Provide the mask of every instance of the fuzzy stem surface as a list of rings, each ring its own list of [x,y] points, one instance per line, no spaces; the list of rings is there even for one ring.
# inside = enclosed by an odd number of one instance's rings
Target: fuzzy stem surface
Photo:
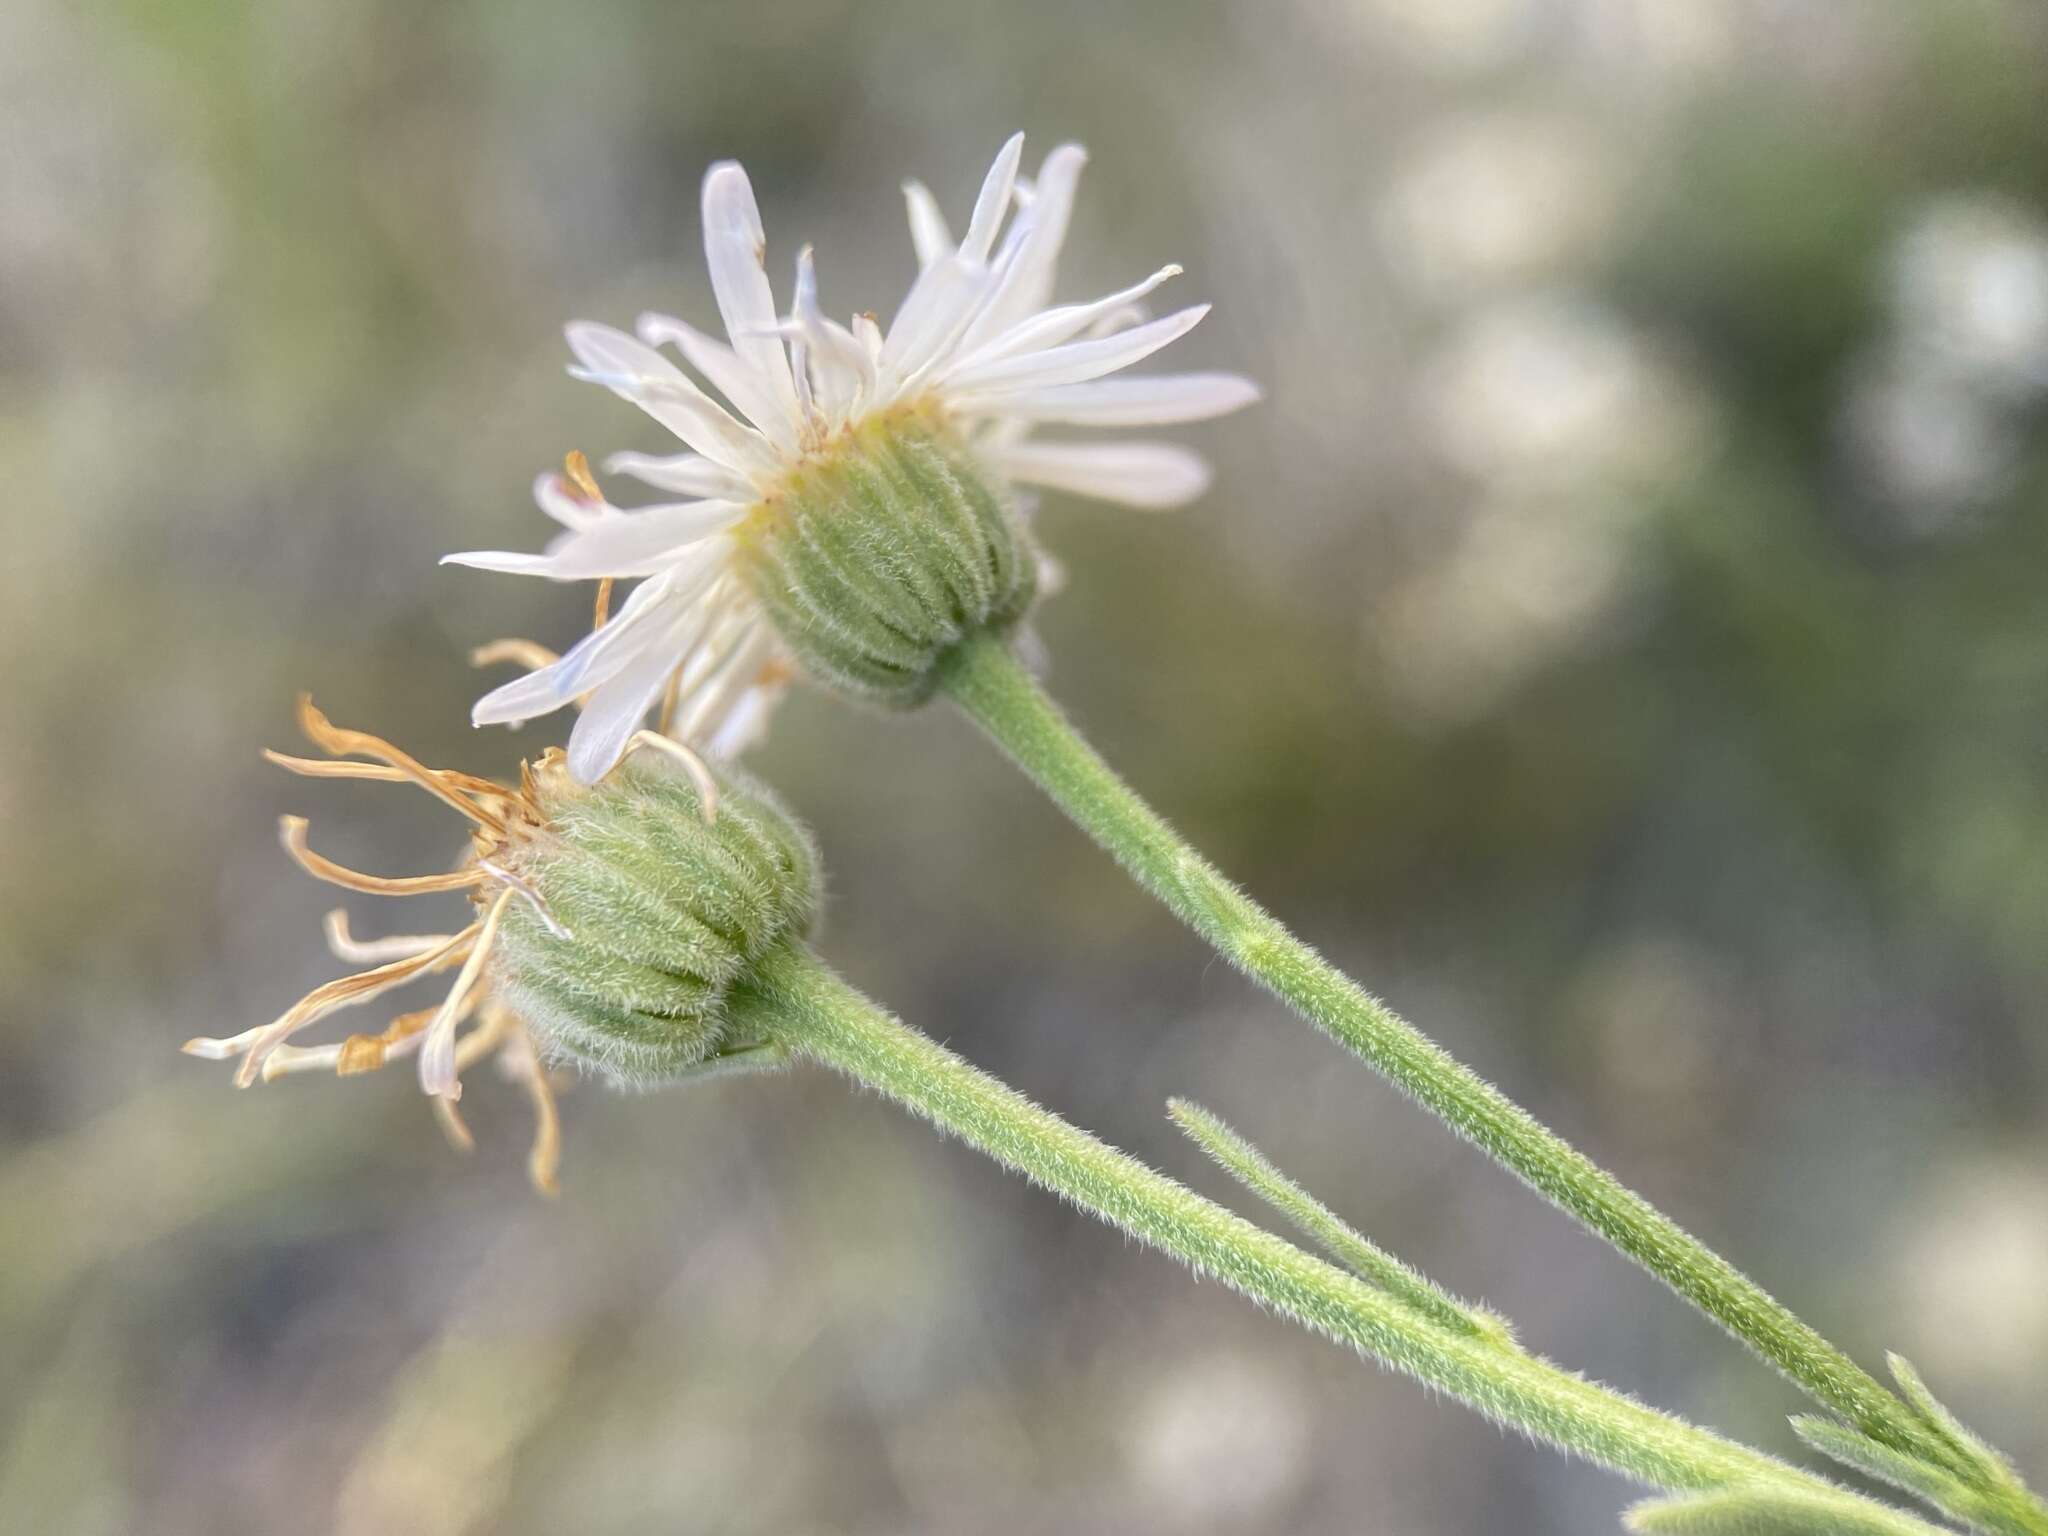
[[[1926,1525],[1763,1454],[1663,1413],[1496,1340],[1446,1328],[1414,1308],[1221,1207],[1081,1130],[877,1007],[799,946],[785,944],[765,957],[729,999],[734,1024],[873,1088],[1033,1181],[1138,1238],[1278,1312],[1456,1397],[1489,1418],[1652,1486],[1677,1491],[1765,1485],[1785,1487],[1887,1520],[1894,1531],[1925,1533]]]
[[[1329,963],[1220,874],[1135,793],[1086,742],[999,636],[977,632],[958,645],[941,663],[941,686],[964,712],[1100,846],[1236,968],[1365,1060],[1396,1086],[1735,1335],[1806,1391],[1881,1443],[1945,1464],[1953,1459],[1890,1391],[1753,1281],[1551,1131]]]

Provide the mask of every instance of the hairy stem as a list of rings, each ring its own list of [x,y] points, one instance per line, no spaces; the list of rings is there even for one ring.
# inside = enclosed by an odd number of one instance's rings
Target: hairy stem
[[[1925,1532],[1926,1526],[1765,1455],[1669,1416],[1497,1341],[1446,1328],[1397,1298],[1295,1247],[1087,1134],[878,1008],[801,949],[785,946],[764,958],[730,1000],[735,1024],[872,1087],[1016,1171],[1138,1238],[1283,1314],[1455,1396],[1487,1417],[1648,1484],[1675,1491],[1775,1484],[1880,1514],[1901,1531]]]
[[[1368,1062],[1398,1087],[1737,1336],[1806,1391],[1882,1443],[1946,1464],[1953,1458],[1885,1387],[1750,1279],[1552,1132],[1301,942],[1193,850],[1086,743],[998,636],[977,632],[959,645],[942,663],[942,685],[959,705],[1067,814],[1130,873],[1237,968]]]

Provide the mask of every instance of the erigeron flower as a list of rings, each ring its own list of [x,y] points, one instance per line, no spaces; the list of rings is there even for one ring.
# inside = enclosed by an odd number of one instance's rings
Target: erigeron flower
[[[466,892],[473,919],[454,932],[355,939],[341,911],[328,914],[326,934],[337,959],[368,968],[317,987],[275,1019],[231,1037],[193,1039],[183,1049],[211,1060],[238,1058],[237,1087],[315,1070],[353,1076],[416,1055],[420,1082],[452,1140],[470,1145],[457,1107],[464,1071],[490,1056],[531,1095],[538,1125],[529,1166],[535,1185],[552,1192],[558,1155],[558,1122],[547,1065],[565,1062],[623,1084],[646,1085],[782,1060],[758,1042],[730,1038],[726,993],[765,953],[806,931],[817,900],[816,862],[807,836],[766,790],[729,772],[720,776],[687,747],[645,731],[625,746],[652,746],[654,762],[622,762],[597,786],[577,782],[558,749],[521,768],[517,786],[423,764],[382,738],[335,727],[303,696],[299,723],[325,759],[265,753],[271,761],[307,777],[409,782],[433,794],[471,823],[470,847],[452,871],[381,877],[346,868],[311,849],[303,818],[282,819],[283,846],[306,873],[349,890],[387,896]],[[455,981],[436,1005],[399,1015],[384,1029],[311,1046],[293,1043],[300,1033],[335,1012],[452,969]],[[502,641],[494,650],[520,659],[531,654]]]
[[[584,321],[567,328],[577,377],[605,385],[671,429],[690,451],[670,457],[617,453],[604,466],[682,499],[626,511],[608,502],[579,462],[538,482],[535,499],[565,529],[542,553],[474,552],[447,557],[459,564],[566,580],[639,581],[617,614],[555,662],[485,696],[473,711],[476,724],[517,722],[582,701],[567,760],[578,780],[597,780],[658,703],[664,729],[722,756],[756,734],[795,661],[830,680],[900,703],[922,697],[931,659],[970,627],[1010,627],[1030,601],[1035,563],[1015,524],[1014,487],[1047,487],[1145,508],[1176,505],[1201,493],[1209,471],[1189,449],[1161,442],[1042,440],[1038,426],[1127,427],[1195,421],[1238,409],[1258,396],[1249,381],[1223,372],[1111,378],[1186,333],[1208,312],[1203,304],[1147,321],[1140,301],[1181,270],[1173,265],[1095,302],[1052,307],[1053,277],[1085,154],[1072,144],[1053,150],[1031,182],[1020,179],[1021,134],[998,154],[959,241],[923,186],[905,187],[919,272],[887,330],[869,313],[841,325],[822,313],[811,251],[799,254],[791,310],[779,318],[764,264],[765,238],[750,184],[737,163],[714,165],[702,189],[706,259],[729,344],[664,314],[642,315],[635,335]],[[723,403],[657,349],[671,344]]]

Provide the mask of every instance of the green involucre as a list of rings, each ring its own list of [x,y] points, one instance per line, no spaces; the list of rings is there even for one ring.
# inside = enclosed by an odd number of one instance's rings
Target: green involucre
[[[913,707],[933,693],[939,658],[971,632],[1005,632],[1024,616],[1035,592],[1036,558],[1016,516],[968,452],[944,427],[901,412],[865,425],[825,457],[801,468],[753,516],[740,533],[740,567],[775,627],[808,672],[824,684],[893,706]]]
[[[729,988],[776,943],[808,932],[818,901],[818,860],[809,835],[766,789],[728,770],[721,775],[715,818],[707,824],[695,785],[671,763],[642,757],[588,788],[550,777],[540,789],[548,829],[514,848],[507,869],[535,899],[515,899],[506,907],[492,961],[492,983],[501,999],[525,1020],[543,1051],[624,1086],[647,1087],[674,1080],[753,1043],[731,1037],[724,1005]]]

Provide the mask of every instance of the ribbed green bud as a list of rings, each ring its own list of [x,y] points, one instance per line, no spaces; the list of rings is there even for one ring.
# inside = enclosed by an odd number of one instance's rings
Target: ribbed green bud
[[[593,786],[577,785],[565,771],[541,771],[530,788],[545,825],[507,849],[505,871],[520,893],[505,908],[492,961],[492,981],[500,999],[522,1018],[545,1053],[626,1086],[651,1087],[702,1071],[758,1043],[732,1038],[725,1006],[727,992],[770,950],[807,932],[818,903],[818,859],[809,835],[766,789],[728,770],[720,775],[714,817],[707,822],[697,787],[675,764],[644,754]]]
[[[1033,596],[1037,561],[1013,511],[966,448],[939,423],[905,411],[869,421],[826,455],[804,465],[753,516],[741,532],[741,568],[782,637],[809,671],[822,682],[901,708],[919,704],[935,689],[937,660],[972,631],[1006,631],[1023,616]]]

